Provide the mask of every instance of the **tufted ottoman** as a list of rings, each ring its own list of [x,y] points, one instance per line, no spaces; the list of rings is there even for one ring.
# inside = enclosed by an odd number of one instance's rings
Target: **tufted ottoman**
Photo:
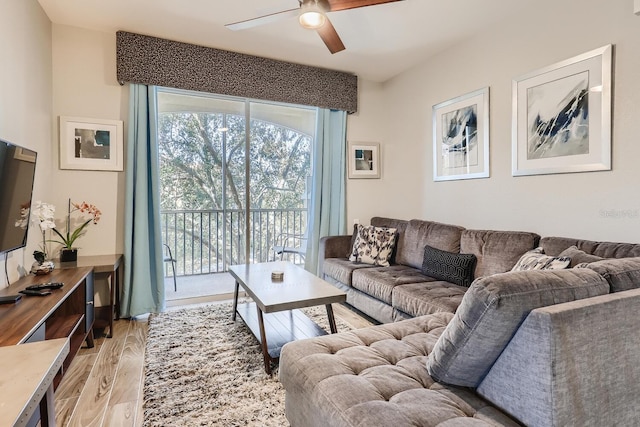
[[[286,415],[292,427],[387,426],[399,427],[418,426],[515,426],[519,424],[480,397],[473,390],[438,384],[428,374],[426,368],[427,357],[454,314],[448,313],[437,313],[399,322],[301,341],[291,342],[283,348],[280,361],[280,380],[286,390]]]

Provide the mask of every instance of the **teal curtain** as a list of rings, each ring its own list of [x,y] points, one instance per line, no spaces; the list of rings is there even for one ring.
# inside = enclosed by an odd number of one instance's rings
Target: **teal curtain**
[[[160,216],[159,169],[157,140],[157,132],[156,87],[131,83],[130,92],[127,149],[125,217],[125,273],[121,311],[122,317],[133,317],[141,314],[158,312],[164,309],[164,287]]]
[[[305,269],[317,275],[318,242],[322,236],[346,234],[346,123],[347,113],[343,111],[324,109],[319,109],[313,158],[313,174],[311,200],[309,211],[308,236],[305,264]]]

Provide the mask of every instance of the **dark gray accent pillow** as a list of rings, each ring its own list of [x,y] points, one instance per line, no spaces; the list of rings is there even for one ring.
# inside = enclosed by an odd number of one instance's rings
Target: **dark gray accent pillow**
[[[427,361],[427,370],[432,377],[440,382],[467,387],[477,387],[500,355],[531,310],[537,308],[609,293],[609,284],[601,275],[589,269],[566,269],[562,270],[535,270],[503,273],[476,279],[469,288],[453,318],[436,343]]]
[[[589,263],[599,261],[604,259],[604,258],[590,254],[589,254],[584,251],[579,249],[575,246],[571,246],[563,251],[557,256],[562,257],[567,257],[571,258],[571,261],[569,267],[572,268],[579,264],[585,263]]]
[[[353,226],[353,231],[351,239],[350,247],[350,251],[349,252],[346,256],[348,258],[350,257],[353,251],[353,247],[355,242],[358,235],[358,225],[356,222]]]
[[[445,251],[426,245],[424,249],[424,256],[422,266],[422,272],[426,275],[435,279],[442,280],[462,286],[469,287],[473,281],[474,272],[477,259],[475,255],[471,254],[462,254]]]

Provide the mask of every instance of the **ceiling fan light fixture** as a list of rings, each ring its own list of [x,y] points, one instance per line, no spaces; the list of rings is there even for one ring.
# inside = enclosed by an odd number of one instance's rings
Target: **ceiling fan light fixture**
[[[303,3],[301,7],[301,12],[299,16],[299,22],[302,27],[309,29],[317,29],[323,26],[326,22],[327,18],[323,9],[318,5],[316,1],[308,1]]]

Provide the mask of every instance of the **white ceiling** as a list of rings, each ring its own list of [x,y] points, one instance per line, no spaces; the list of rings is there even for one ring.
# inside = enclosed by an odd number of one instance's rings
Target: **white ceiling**
[[[367,80],[384,81],[458,42],[500,21],[526,15],[526,10],[531,7],[544,7],[542,3],[552,4],[554,0],[407,0],[381,5],[330,13],[328,15],[346,46],[347,50],[331,55],[315,31],[302,29],[294,18],[240,31],[227,30],[223,25],[297,7],[299,0],[38,0],[53,23],[109,32],[121,30],[298,63],[354,73]]]

